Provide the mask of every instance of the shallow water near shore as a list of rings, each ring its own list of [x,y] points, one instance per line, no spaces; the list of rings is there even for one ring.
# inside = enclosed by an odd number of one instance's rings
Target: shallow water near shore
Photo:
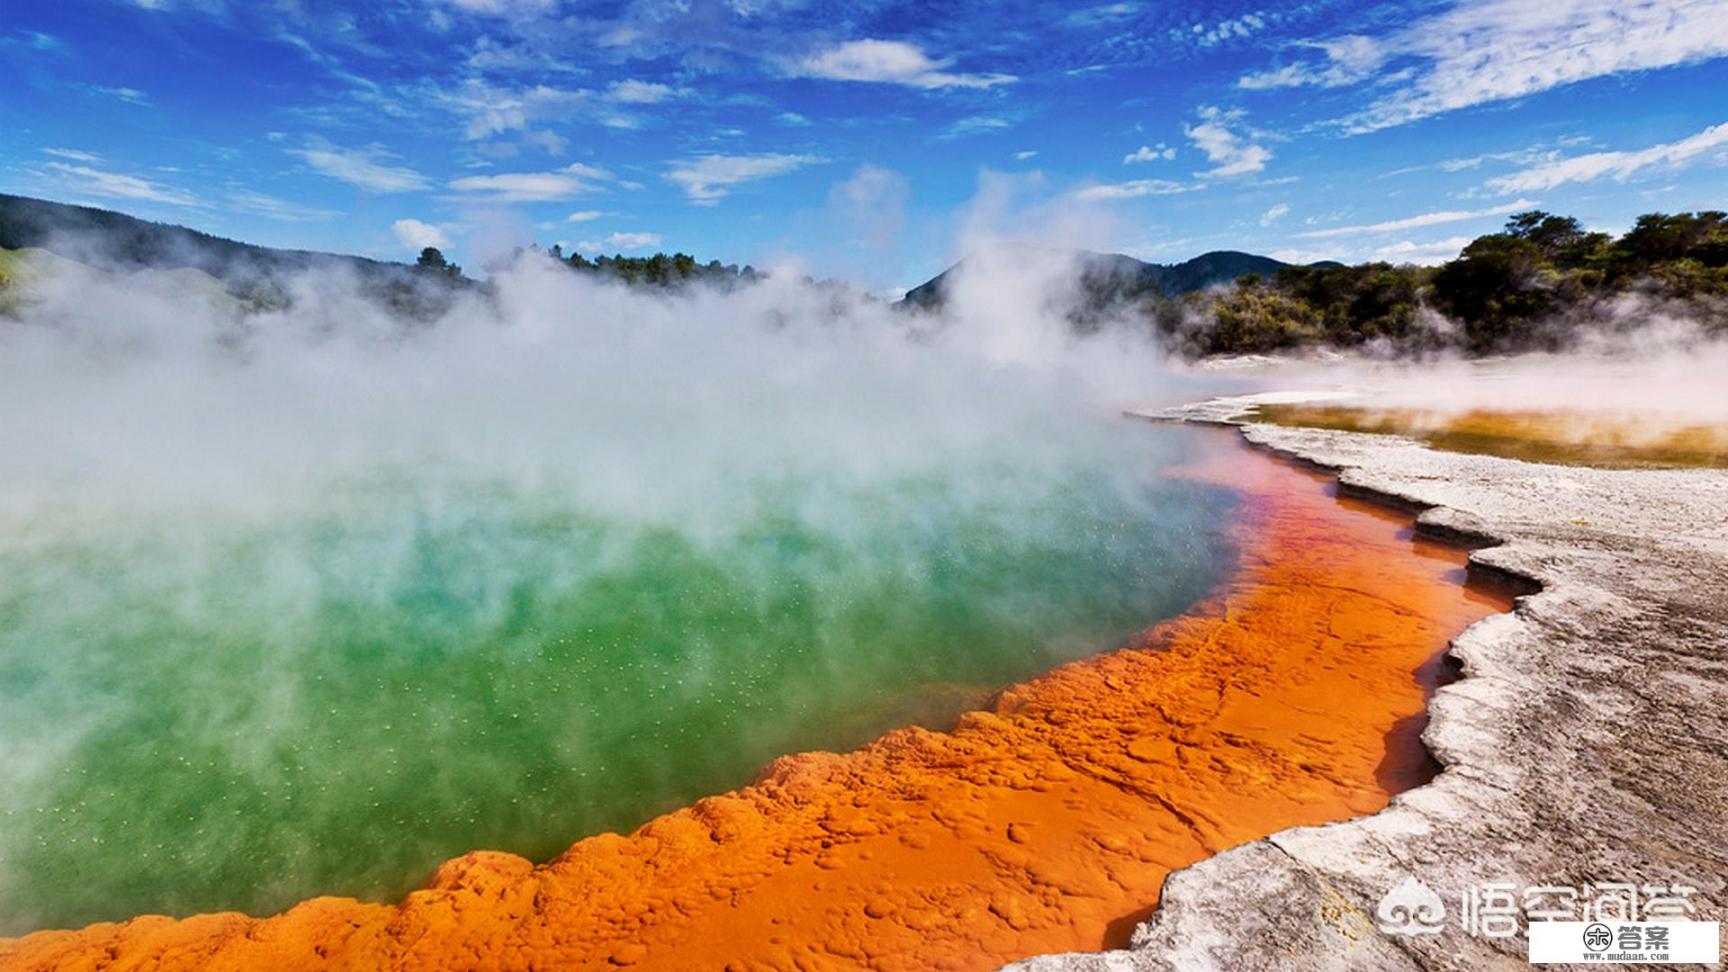
[[[545,859],[587,834],[630,827],[693,798],[743,785],[775,755],[814,748],[845,749],[907,722],[941,725],[1002,687],[1076,657],[1115,647],[1143,625],[1177,613],[1219,581],[1231,556],[1221,531],[1236,500],[1228,489],[1158,476],[1192,448],[1181,432],[1116,422],[1064,454],[1068,464],[1019,491],[974,492],[989,470],[864,482],[754,481],[744,517],[724,525],[622,519],[587,507],[557,486],[384,472],[334,483],[263,512],[215,507],[126,509],[38,503],[0,526],[0,775],[0,935],[152,912],[272,911],[317,893],[390,901],[423,881],[439,861],[481,846]]]
[[[1460,411],[1298,403],[1257,405],[1251,412],[1252,420],[1287,426],[1407,436],[1440,450],[1497,456],[1534,462],[1614,468],[1728,468],[1728,426],[1720,422],[1694,421],[1660,413],[1635,414],[1556,410],[1473,409]]]

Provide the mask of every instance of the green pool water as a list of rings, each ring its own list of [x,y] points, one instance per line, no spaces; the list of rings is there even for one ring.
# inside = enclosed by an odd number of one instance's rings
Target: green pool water
[[[345,479],[266,507],[39,504],[0,523],[0,935],[150,913],[236,909],[263,914],[323,892],[387,901],[423,881],[441,860],[474,848],[507,849],[539,860],[596,831],[632,828],[658,812],[744,783],[778,753],[853,746],[907,721],[938,725],[1002,687],[1071,658],[1113,647],[1140,627],[1182,610],[1218,579],[1228,560],[1220,529],[1233,500],[1228,492],[1155,475],[1193,447],[1183,432],[1132,425],[1109,431],[1067,466],[1028,477],[1013,467],[834,482],[765,477],[742,486],[740,512],[715,520],[602,512],[552,483],[474,475],[420,478],[399,471]]]

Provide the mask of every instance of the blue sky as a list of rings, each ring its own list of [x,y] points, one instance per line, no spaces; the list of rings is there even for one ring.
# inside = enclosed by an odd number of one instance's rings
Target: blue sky
[[[884,288],[915,284],[940,269],[981,226],[1025,236],[1056,235],[1166,263],[1223,247],[1301,259],[1438,261],[1515,209],[1539,206],[1618,232],[1639,213],[1728,206],[1728,0],[1658,0],[1264,5],[1248,2],[979,3],[764,0],[569,2],[562,0],[6,0],[0,15],[0,190],[109,207],[249,241],[406,259],[430,241],[472,266],[500,247],[527,242],[640,254],[662,248],[746,263],[801,258],[810,271]]]

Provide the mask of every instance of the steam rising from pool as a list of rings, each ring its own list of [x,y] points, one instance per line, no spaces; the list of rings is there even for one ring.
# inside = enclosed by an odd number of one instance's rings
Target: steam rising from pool
[[[1120,640],[1201,595],[1219,573],[1226,494],[1162,477],[1184,440],[1113,417],[1157,378],[1152,352],[1112,330],[1084,342],[1068,337],[1048,297],[1061,268],[1020,268],[979,283],[945,328],[917,332],[885,306],[780,277],[755,288],[668,298],[623,290],[532,259],[501,277],[496,300],[466,299],[442,321],[406,330],[329,276],[298,281],[293,310],[241,317],[220,298],[155,275],[110,279],[63,274],[42,283],[22,322],[0,327],[0,934],[156,911],[274,910],[317,892],[387,899],[420,882],[441,859],[484,846],[545,858],[587,833],[631,826],[692,798],[740,785],[779,752],[855,745],[893,724],[940,721],[1013,681]]]

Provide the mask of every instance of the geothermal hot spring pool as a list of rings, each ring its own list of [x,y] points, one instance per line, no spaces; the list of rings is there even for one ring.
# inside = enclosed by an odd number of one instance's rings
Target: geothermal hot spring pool
[[[8,334],[3,356],[0,520],[0,935],[152,913],[273,912],[318,893],[394,901],[449,857],[484,847],[546,860],[586,834],[631,829],[658,813],[743,784],[779,753],[854,746],[895,725],[941,725],[1014,681],[1105,649],[1201,597],[1226,570],[1230,490],[1166,475],[1197,444],[1188,433],[1129,422],[1070,388],[1068,368],[882,338],[855,320],[797,329],[750,302],[799,296],[715,297],[694,310],[585,284],[586,318],[560,322],[512,305],[405,340],[385,326],[334,339],[328,324],[351,305],[264,322],[240,355],[186,319],[129,297],[123,315],[86,292],[79,306],[119,316]]]
[[[1108,471],[1128,457],[1172,463],[1184,450],[1180,432],[1137,425],[1099,435],[1094,470],[1076,466],[1038,490],[979,499],[939,476],[912,477],[823,495],[823,523],[800,511],[822,484],[762,483],[744,516],[720,530],[622,518],[573,503],[553,486],[417,479],[406,472],[334,485],[305,506],[259,518],[187,510],[96,521],[73,510],[5,523],[0,539],[0,726],[8,756],[0,808],[0,931],[79,924],[146,911],[275,910],[322,891],[389,900],[416,885],[444,858],[483,846],[547,859],[584,834],[632,826],[693,798],[739,786],[781,751],[858,745],[882,730],[916,720],[934,726],[995,690],[1076,656],[1104,649],[1202,595],[1223,566],[1216,528],[1231,502],[1217,489]]]
[[[541,860],[594,831],[627,828],[692,799],[741,785],[777,753],[854,746],[899,723],[938,724],[999,688],[1079,655],[1105,649],[1203,594],[1222,568],[1216,525],[1231,501],[1218,489],[1109,472],[1129,456],[1172,462],[1184,451],[1180,432],[1139,427],[1103,430],[1092,469],[1073,467],[1038,490],[979,499],[955,481],[929,475],[850,489],[805,482],[761,483],[745,516],[718,529],[630,519],[587,508],[556,489],[485,480],[434,482],[404,474],[342,483],[265,517],[190,509],[98,520],[74,510],[6,522],[0,552],[0,724],[8,757],[0,808],[0,931],[11,933],[151,912],[272,911],[319,892],[390,900],[423,880],[438,862],[474,848],[508,849]],[[815,522],[800,508],[820,492],[829,508]]]

